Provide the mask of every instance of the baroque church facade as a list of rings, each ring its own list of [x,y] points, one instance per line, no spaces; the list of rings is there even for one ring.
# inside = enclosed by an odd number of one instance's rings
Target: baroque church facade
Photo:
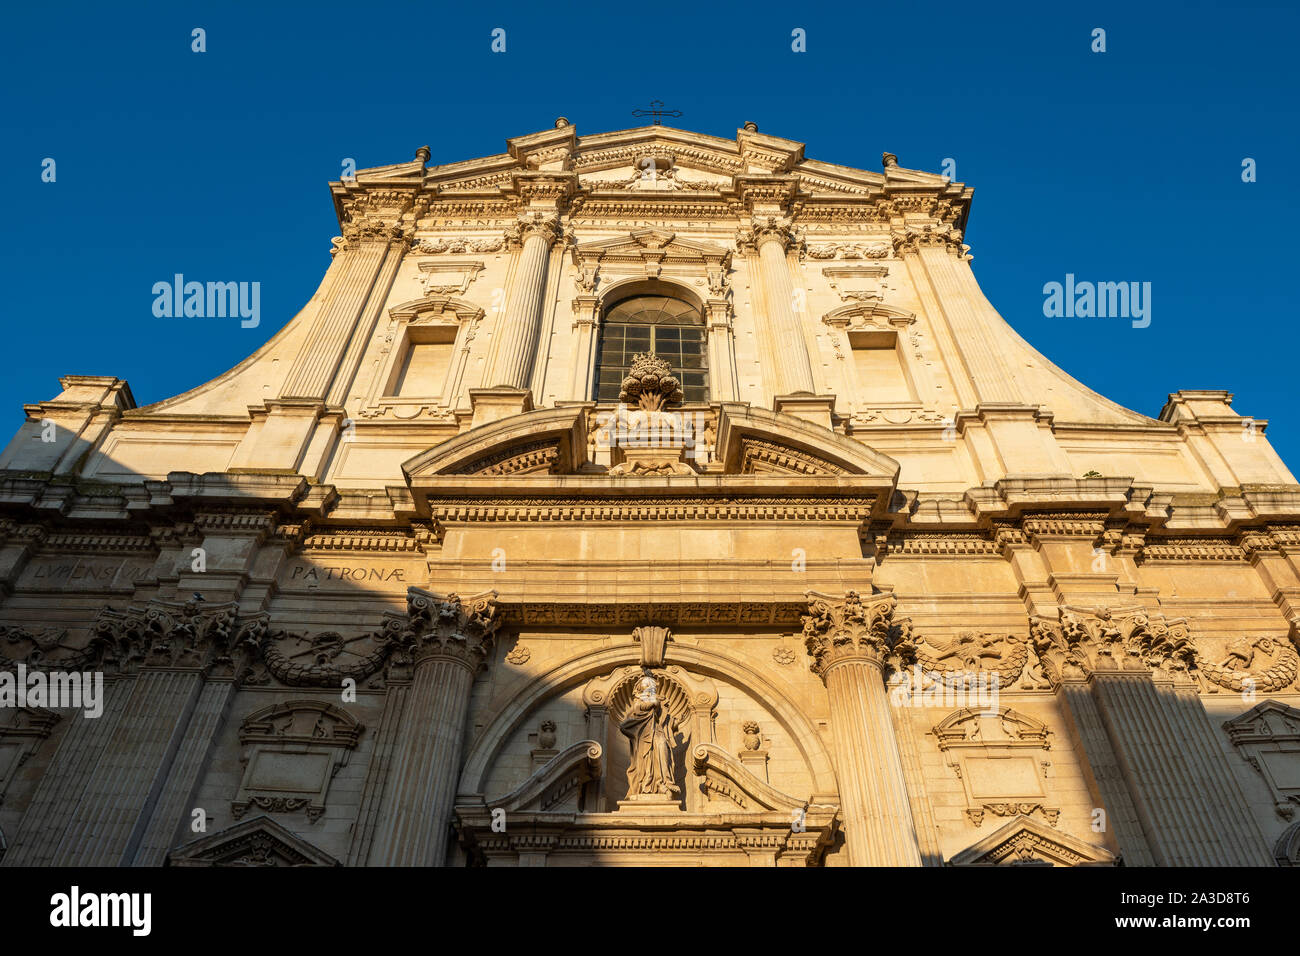
[[[485,158],[429,167],[430,152],[330,184],[341,231],[319,291],[281,331],[240,365],[187,393],[140,408],[117,377],[66,375],[57,397],[33,404],[0,461],[0,676],[102,674],[102,715],[32,698],[0,707],[0,865],[903,865],[1295,866],[1300,859],[1300,690],[1296,686],[1300,580],[1300,487],[1266,440],[1266,421],[1239,416],[1226,391],[1177,391],[1154,419],[1117,406],[1061,371],[1017,335],[980,292],[963,240],[973,189],[885,156],[878,172],[807,159],[802,144],[745,127],[730,140],[658,126],[585,136],[564,119]]]

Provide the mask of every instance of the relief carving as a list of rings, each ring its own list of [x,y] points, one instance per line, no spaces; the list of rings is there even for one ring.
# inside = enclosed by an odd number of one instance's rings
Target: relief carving
[[[959,633],[956,638],[942,645],[933,645],[923,638],[915,638],[912,643],[915,649],[916,661],[926,676],[940,679],[947,683],[961,682],[963,686],[970,684],[982,673],[997,674],[999,687],[1010,688],[1020,676],[1028,659],[1029,647],[1025,641],[1013,635],[1007,635],[965,631]]]
[[[1270,693],[1285,689],[1295,682],[1300,658],[1289,640],[1266,637],[1252,639],[1238,637],[1226,644],[1226,656],[1217,664],[1202,660],[1199,673],[1211,684],[1237,691]]]

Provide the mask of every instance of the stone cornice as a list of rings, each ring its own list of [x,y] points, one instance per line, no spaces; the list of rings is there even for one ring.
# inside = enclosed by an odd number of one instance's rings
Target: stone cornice
[[[488,474],[421,474],[407,486],[345,492],[291,474],[171,473],[168,479],[121,483],[21,472],[0,473],[0,539],[37,545],[51,552],[148,553],[145,535],[161,544],[178,522],[187,526],[186,541],[201,533],[259,533],[249,521],[273,535],[276,522],[297,526],[311,520],[314,534],[331,534],[325,521],[350,529],[339,534],[364,537],[366,528],[405,528],[412,519],[567,521],[726,520],[869,520],[881,555],[983,553],[971,536],[993,542],[996,548],[1031,545],[1046,537],[1075,537],[1115,553],[1130,553],[1142,561],[1247,561],[1300,552],[1300,486],[1249,486],[1198,494],[1161,492],[1126,478],[1002,480],[952,496],[893,489],[893,476],[855,473],[881,471],[892,461],[827,457],[847,453],[843,437],[816,448],[817,470],[788,459],[794,447],[780,449],[788,476],[706,472],[684,477],[612,477],[602,474],[511,474],[508,492]],[[727,473],[739,470],[745,459],[763,453],[765,433],[745,431],[736,442],[724,440],[732,414],[718,431],[719,447],[736,445],[740,459],[725,465]],[[485,453],[471,440],[464,455],[470,465]],[[543,410],[535,414],[572,418],[570,410]],[[339,540],[319,544],[331,551],[351,547]],[[780,417],[752,409],[749,418]]]
[[[634,494],[624,487],[618,497],[610,497],[609,488],[590,487],[590,494],[579,496],[477,494],[470,496],[427,495],[431,518],[442,524],[491,521],[518,522],[571,522],[720,521],[741,522],[764,521],[818,521],[862,523],[878,510],[882,499],[874,495],[849,495],[835,497],[781,493],[789,481],[770,481],[766,494],[752,493],[741,497],[723,493],[718,495],[678,494],[659,483],[673,479],[622,477],[619,481],[645,483],[642,494]],[[523,478],[511,482],[520,485],[529,479]]]
[[[807,601],[769,600],[728,600],[706,601],[684,600],[661,603],[622,599],[606,601],[596,600],[587,603],[555,602],[532,600],[499,603],[502,626],[635,627],[651,620],[675,627],[700,626],[741,626],[798,627],[807,611]]]

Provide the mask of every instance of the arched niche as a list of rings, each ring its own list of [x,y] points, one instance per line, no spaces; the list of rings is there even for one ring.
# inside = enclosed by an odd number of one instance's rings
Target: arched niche
[[[677,783],[685,795],[687,809],[694,808],[698,793],[689,758],[690,753],[697,745],[715,742],[714,720],[719,697],[716,685],[708,678],[692,674],[676,663],[649,670],[658,682],[658,694],[680,731],[673,750],[677,773]],[[597,804],[609,807],[626,795],[626,772],[628,765],[628,747],[619,728],[631,708],[637,682],[645,672],[641,666],[629,665],[615,669],[610,675],[593,678],[583,688],[582,699],[586,714],[588,737],[601,743],[607,756],[606,773],[597,796]]]
[[[610,688],[617,692],[629,669],[639,674],[640,648],[632,644],[594,649],[555,666],[512,691],[511,696],[470,744],[462,774],[458,802],[482,800],[497,794],[487,792],[494,767],[506,748],[541,719],[540,713],[549,702],[566,696],[578,706],[588,706],[583,697],[602,690],[594,681],[608,678]],[[713,699],[698,699],[706,681],[713,681],[720,690],[745,696],[762,711],[768,726],[780,728],[783,737],[799,758],[811,784],[809,795],[821,799],[834,798],[837,787],[829,755],[815,726],[801,711],[796,703],[777,683],[743,662],[706,649],[682,643],[673,645],[665,671],[684,687],[695,691],[691,720],[712,722]],[[701,737],[711,736],[711,729],[698,731]],[[680,668],[680,673],[671,673],[673,667]],[[710,738],[697,743],[712,743]]]

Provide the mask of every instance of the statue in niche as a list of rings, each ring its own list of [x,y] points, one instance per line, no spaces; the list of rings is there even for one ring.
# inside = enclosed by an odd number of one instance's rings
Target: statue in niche
[[[660,795],[664,797],[676,797],[681,791],[674,783],[675,773],[672,744],[678,728],[667,708],[659,699],[657,681],[648,668],[643,670],[643,676],[637,681],[630,709],[620,725],[620,730],[629,740],[631,761],[628,770],[628,799],[635,799],[640,795]]]

